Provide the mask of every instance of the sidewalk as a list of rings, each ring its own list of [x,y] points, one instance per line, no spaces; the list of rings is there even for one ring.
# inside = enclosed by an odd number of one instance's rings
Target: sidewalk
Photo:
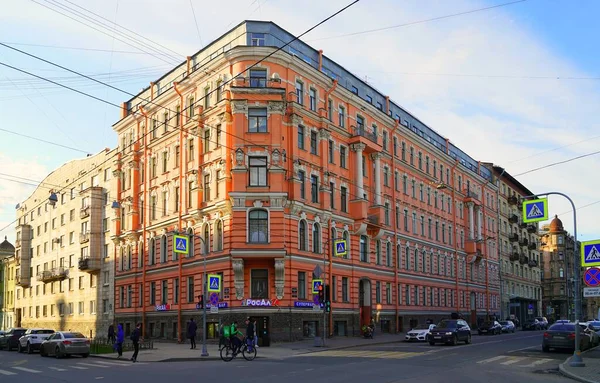
[[[568,365],[572,357],[569,358],[563,363],[559,365],[559,369],[562,374],[570,378],[581,382],[592,383],[600,383],[600,347],[594,347],[596,348],[583,352],[582,353],[582,358],[585,365],[584,367],[572,367]]]
[[[257,349],[257,358],[280,359],[284,359],[296,355],[321,351],[326,349],[331,350],[349,348],[358,346],[384,344],[404,341],[405,333],[400,334],[386,334],[376,335],[374,339],[367,339],[360,337],[337,337],[325,340],[325,347],[315,347],[312,339],[304,341],[285,343],[276,343],[271,345],[271,347],[261,347]],[[220,360],[220,355],[217,344],[207,344],[208,357],[201,357],[202,345],[199,341],[195,350],[190,349],[189,343],[183,344],[154,342],[154,349],[148,350],[140,350],[138,357],[138,361],[143,362],[162,362],[193,361],[206,360],[211,361]],[[116,353],[107,354],[89,355],[92,357],[110,359],[116,359]],[[122,360],[129,361],[133,352],[123,352]]]

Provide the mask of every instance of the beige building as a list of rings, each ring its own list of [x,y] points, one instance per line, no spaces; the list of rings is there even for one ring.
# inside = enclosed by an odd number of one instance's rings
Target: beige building
[[[574,270],[575,263],[578,268],[580,263],[579,259],[575,259],[575,239],[564,228],[561,220],[556,215],[549,225],[545,225],[540,232],[543,274],[542,282],[543,286],[544,307],[544,311],[547,315],[549,320],[566,319],[574,319]],[[582,314],[588,313],[585,300],[582,300],[583,305]],[[581,274],[583,277],[583,269]]]
[[[501,319],[511,316],[518,318],[521,323],[532,317],[542,315],[542,294],[538,227],[538,223],[528,224],[522,222],[522,198],[534,194],[500,166],[485,164],[492,170],[498,184],[499,221],[498,234],[500,247],[501,306]]]
[[[13,327],[14,321],[14,298],[15,276],[15,248],[6,238],[0,245],[0,330],[5,331]]]
[[[28,199],[21,203],[17,210],[16,253],[15,325],[25,327],[46,327],[54,329],[79,331],[88,336],[106,336],[108,326],[113,321],[114,279],[114,247],[110,239],[109,230],[113,212],[110,188],[112,176],[111,164],[116,151],[105,150],[95,155],[68,162],[48,175]]]

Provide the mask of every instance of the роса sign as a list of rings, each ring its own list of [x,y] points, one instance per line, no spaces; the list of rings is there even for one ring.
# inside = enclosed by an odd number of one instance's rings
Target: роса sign
[[[245,299],[243,300],[242,301],[242,306],[246,306],[265,307],[269,307],[273,306],[273,302],[269,299]]]
[[[161,305],[156,305],[155,307],[156,311],[169,311],[170,309],[170,304],[163,304]]]

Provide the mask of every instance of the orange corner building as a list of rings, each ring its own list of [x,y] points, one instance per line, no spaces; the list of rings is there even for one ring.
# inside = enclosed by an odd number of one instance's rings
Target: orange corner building
[[[490,171],[397,104],[313,48],[295,38],[272,22],[244,21],[150,85],[136,97],[123,104],[121,119],[113,126],[119,137],[119,155],[116,162],[118,215],[114,221],[115,263],[115,319],[121,323],[142,323],[145,337],[185,339],[186,324],[192,316],[200,324],[202,312],[197,308],[204,272],[222,275],[222,291],[208,295],[204,303],[219,309],[208,314],[207,337],[215,337],[219,323],[256,318],[262,345],[322,335],[347,336],[360,334],[362,325],[374,320],[377,332],[397,332],[429,319],[434,321],[458,311],[472,322],[499,312],[497,187],[493,183]],[[323,280],[330,294],[331,312],[313,309],[313,280]],[[188,255],[174,252],[173,236],[180,233],[191,237]]]

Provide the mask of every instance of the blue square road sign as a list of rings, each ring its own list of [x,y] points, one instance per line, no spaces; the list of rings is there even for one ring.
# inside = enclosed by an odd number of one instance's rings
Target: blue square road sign
[[[174,252],[177,253],[188,254],[189,250],[188,246],[189,240],[190,239],[186,236],[173,235],[173,244]]]
[[[347,254],[346,243],[346,241],[342,239],[343,240],[337,240],[334,242],[335,248],[335,256],[340,257],[341,257]]]
[[[524,223],[530,223],[535,222],[544,221],[548,219],[548,202],[547,198],[539,198],[541,199],[527,200],[523,202],[523,214],[522,218]]]
[[[221,276],[219,275],[213,274],[209,274],[208,277],[208,286],[207,291],[212,292],[220,292],[221,290]]]
[[[581,242],[581,266],[584,267],[600,266],[600,240],[592,240],[594,241]]]

